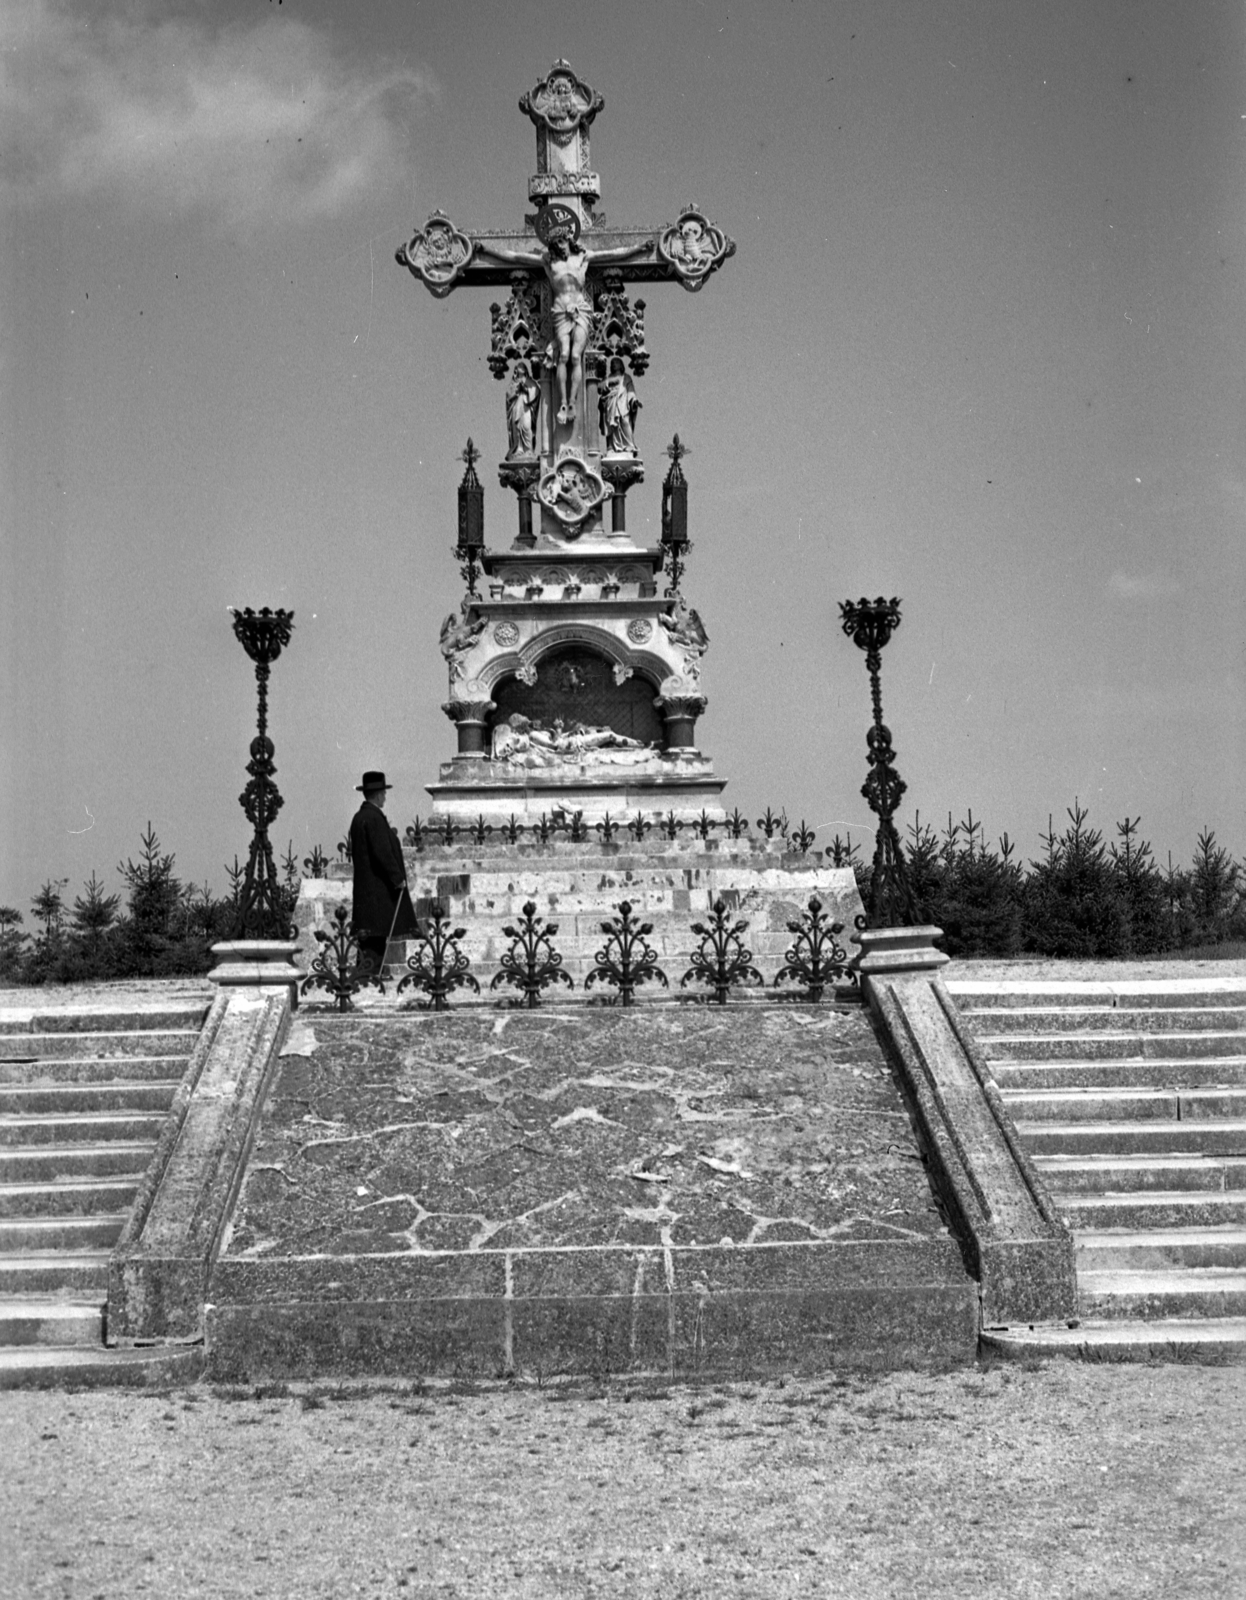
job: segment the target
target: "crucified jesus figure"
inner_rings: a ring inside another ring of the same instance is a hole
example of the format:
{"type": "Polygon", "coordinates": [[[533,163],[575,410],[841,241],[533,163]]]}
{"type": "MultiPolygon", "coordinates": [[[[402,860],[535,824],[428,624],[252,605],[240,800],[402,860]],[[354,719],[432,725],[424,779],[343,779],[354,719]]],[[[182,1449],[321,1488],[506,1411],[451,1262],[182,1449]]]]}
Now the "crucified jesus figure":
{"type": "Polygon", "coordinates": [[[580,393],[583,371],[583,356],[591,327],[592,301],[586,287],[587,272],[592,264],[632,259],[653,251],[652,241],[636,246],[591,251],[580,247],[574,228],[555,224],[547,233],[547,249],[538,252],[516,251],[477,241],[476,254],[521,266],[542,267],[552,290],[552,315],[557,357],[558,420],[565,424],[573,420],[580,393]]]}

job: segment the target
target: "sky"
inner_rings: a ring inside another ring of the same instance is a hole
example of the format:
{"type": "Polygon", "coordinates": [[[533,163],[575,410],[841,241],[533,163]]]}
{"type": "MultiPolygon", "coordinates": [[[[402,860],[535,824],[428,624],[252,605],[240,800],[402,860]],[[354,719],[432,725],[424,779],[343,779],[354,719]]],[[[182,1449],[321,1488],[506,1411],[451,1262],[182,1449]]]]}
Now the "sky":
{"type": "Polygon", "coordinates": [[[390,774],[392,822],[428,813],[427,785],[454,749],[438,626],[463,593],[451,550],[464,439],[482,444],[489,543],[510,541],[516,509],[493,475],[505,446],[503,390],[487,370],[490,291],[462,290],[438,302],[394,263],[394,250],[438,206],[468,229],[518,224],[535,164],[535,132],[515,104],[561,54],[606,98],[591,139],[609,219],[657,228],[692,200],[737,242],[738,252],[699,294],[646,285],[650,371],[637,382],[648,482],[628,495],[628,531],[656,542],[664,446],[676,430],[691,448],[689,596],[711,635],[699,740],[742,811],[774,809],[870,843],[870,814],[861,796],[869,705],[864,659],[839,629],[840,600],[898,595],[904,618],[883,659],[883,699],[907,792],[898,823],[973,817],[1036,857],[1049,819],[1079,799],[1101,829],[1137,815],[1159,858],[1189,859],[1201,827],[1246,854],[1246,559],[1243,8],[1226,0],[741,0],[513,1],[327,0],[4,0],[0,93],[0,571],[0,902],[24,909],[44,878],[116,880],[149,820],[183,877],[225,891],[224,867],[250,843],[239,800],[254,723],[254,671],[230,630],[230,605],[293,608],[295,633],[271,675],[270,714],[283,807],[273,837],[302,855],[343,838],[365,767],[390,774]]]}

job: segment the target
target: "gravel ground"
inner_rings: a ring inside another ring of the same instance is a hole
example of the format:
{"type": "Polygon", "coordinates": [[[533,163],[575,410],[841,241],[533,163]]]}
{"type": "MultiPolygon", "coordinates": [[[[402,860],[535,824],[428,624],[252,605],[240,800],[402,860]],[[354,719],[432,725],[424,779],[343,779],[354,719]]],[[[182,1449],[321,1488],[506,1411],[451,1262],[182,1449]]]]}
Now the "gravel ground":
{"type": "Polygon", "coordinates": [[[958,1597],[1238,1597],[1246,1592],[1246,1373],[1177,1366],[1117,1367],[1053,1363],[1029,1368],[996,1366],[946,1373],[671,1389],[654,1382],[589,1388],[211,1390],[197,1387],[156,1394],[18,1392],[0,1395],[0,1594],[34,1600],[212,1597],[460,1597],[464,1600],[577,1600],[582,1597],[958,1597]]]}

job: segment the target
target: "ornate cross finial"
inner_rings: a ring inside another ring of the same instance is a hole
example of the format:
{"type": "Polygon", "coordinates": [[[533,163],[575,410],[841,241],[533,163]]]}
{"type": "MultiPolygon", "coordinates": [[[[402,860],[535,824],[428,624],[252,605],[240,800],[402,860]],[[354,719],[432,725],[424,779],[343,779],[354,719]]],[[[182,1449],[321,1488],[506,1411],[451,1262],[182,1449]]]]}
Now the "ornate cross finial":
{"type": "Polygon", "coordinates": [[[677,472],[683,477],[678,465],[683,456],[692,454],[681,441],[677,432],[673,437],[671,444],[666,447],[664,452],[672,462],[672,473],[677,472]]]}
{"type": "Polygon", "coordinates": [[[481,457],[481,453],[474,443],[473,439],[469,436],[465,447],[460,456],[467,466],[463,481],[464,485],[474,485],[476,481],[475,464],[481,457]]]}

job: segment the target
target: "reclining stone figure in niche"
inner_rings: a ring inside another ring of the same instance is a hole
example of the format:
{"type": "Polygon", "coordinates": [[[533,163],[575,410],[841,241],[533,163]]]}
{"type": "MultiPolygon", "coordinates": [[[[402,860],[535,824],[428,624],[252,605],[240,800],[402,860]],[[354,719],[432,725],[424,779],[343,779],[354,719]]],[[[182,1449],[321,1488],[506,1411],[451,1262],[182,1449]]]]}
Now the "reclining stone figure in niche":
{"type": "Polygon", "coordinates": [[[610,764],[622,764],[647,758],[655,747],[620,734],[609,728],[574,722],[568,727],[560,717],[548,730],[538,721],[513,712],[493,733],[492,758],[496,761],[532,768],[548,767],[571,761],[600,760],[610,764]]]}

